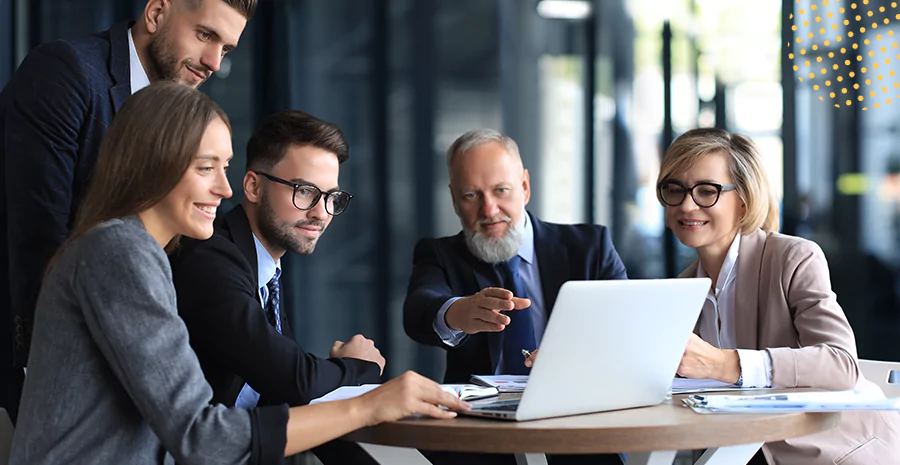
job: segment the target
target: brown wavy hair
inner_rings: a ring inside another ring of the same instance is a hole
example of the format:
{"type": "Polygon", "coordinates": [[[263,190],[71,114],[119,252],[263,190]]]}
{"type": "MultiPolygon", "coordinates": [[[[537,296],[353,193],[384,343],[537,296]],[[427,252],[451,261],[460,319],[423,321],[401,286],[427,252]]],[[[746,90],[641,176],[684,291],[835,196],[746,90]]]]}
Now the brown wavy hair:
{"type": "MultiPolygon", "coordinates": [[[[160,82],[148,86],[127,99],[115,116],[101,144],[99,155],[85,199],[79,210],[69,241],[73,240],[99,224],[112,219],[135,215],[154,206],[169,194],[180,181],[195,157],[205,130],[212,121],[219,118],[231,129],[230,124],[224,111],[206,95],[189,87],[169,82],[160,82]]],[[[177,243],[177,237],[167,246],[167,250],[177,243]]]]}

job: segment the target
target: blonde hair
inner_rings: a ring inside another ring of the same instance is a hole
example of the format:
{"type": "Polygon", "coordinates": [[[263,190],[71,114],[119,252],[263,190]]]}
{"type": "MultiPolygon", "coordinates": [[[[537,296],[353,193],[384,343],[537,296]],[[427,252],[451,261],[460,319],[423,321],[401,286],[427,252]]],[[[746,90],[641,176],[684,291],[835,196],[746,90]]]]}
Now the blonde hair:
{"type": "MultiPolygon", "coordinates": [[[[748,136],[733,134],[721,129],[703,128],[688,131],[676,139],[666,151],[662,161],[657,182],[661,183],[687,171],[703,157],[714,154],[722,154],[726,156],[729,173],[735,186],[735,190],[745,205],[745,213],[740,222],[741,233],[747,234],[759,229],[769,232],[777,231],[779,227],[779,210],[775,195],[770,186],[758,149],[748,136]]],[[[657,199],[664,205],[657,188],[657,199]]]]}

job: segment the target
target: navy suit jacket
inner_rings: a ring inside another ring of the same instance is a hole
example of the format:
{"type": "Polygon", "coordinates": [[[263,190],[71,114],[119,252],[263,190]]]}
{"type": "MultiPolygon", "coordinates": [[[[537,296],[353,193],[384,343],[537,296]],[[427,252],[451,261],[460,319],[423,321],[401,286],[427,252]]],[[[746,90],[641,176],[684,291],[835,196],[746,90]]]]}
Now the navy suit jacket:
{"type": "Polygon", "coordinates": [[[0,260],[4,266],[0,272],[0,304],[9,309],[15,323],[15,363],[22,367],[27,360],[34,310],[45,267],[57,249],[68,237],[78,207],[82,201],[98,155],[101,142],[115,113],[131,94],[127,22],[122,22],[104,32],[85,38],[48,42],[31,51],[0,94],[0,168],[5,189],[0,189],[0,260]]]}
{"type": "MultiPolygon", "coordinates": [[[[471,295],[486,287],[499,287],[501,280],[494,267],[478,259],[470,252],[461,232],[454,236],[435,239],[421,239],[415,248],[413,268],[404,308],[404,327],[407,334],[419,343],[447,348],[447,365],[444,379],[446,383],[468,382],[471,374],[494,374],[502,345],[502,333],[480,333],[468,336],[456,347],[446,346],[434,330],[432,325],[439,310],[449,298],[471,295]]],[[[534,232],[534,243],[547,315],[551,313],[560,288],[565,281],[575,280],[627,279],[625,268],[612,243],[607,228],[599,225],[565,225],[542,222],[529,212],[534,232]]]]}
{"type": "Polygon", "coordinates": [[[323,359],[304,351],[294,340],[285,312],[281,313],[282,335],[268,323],[259,297],[257,252],[251,229],[243,207],[239,205],[216,220],[214,236],[206,241],[183,239],[181,247],[170,257],[179,313],[187,326],[190,336],[190,343],[213,390],[212,402],[233,406],[245,381],[260,394],[259,405],[302,405],[341,386],[380,382],[380,368],[376,363],[350,358],[323,359]]]}

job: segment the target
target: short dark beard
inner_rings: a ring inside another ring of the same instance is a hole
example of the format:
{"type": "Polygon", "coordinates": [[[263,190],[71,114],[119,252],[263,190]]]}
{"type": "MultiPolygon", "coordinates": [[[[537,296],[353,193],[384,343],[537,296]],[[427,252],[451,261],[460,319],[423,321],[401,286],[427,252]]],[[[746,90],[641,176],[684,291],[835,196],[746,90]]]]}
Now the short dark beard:
{"type": "Polygon", "coordinates": [[[155,76],[154,80],[165,81],[177,81],[179,69],[179,61],[171,54],[172,45],[169,36],[168,24],[164,24],[151,39],[148,49],[149,61],[150,67],[155,76]]]}
{"type": "Polygon", "coordinates": [[[300,238],[295,235],[294,228],[306,226],[317,226],[324,232],[325,224],[319,221],[313,220],[302,221],[292,224],[279,221],[264,188],[261,193],[258,212],[259,230],[260,235],[269,243],[281,249],[291,251],[298,254],[307,255],[313,253],[318,239],[300,238]]]}
{"type": "MultiPolygon", "coordinates": [[[[168,22],[158,30],[157,34],[152,37],[148,49],[148,56],[150,67],[155,76],[154,80],[161,81],[166,81],[179,83],[179,74],[182,67],[193,69],[206,76],[210,76],[210,70],[204,66],[195,66],[191,60],[186,60],[180,61],[171,52],[174,48],[170,38],[168,22]]],[[[202,84],[205,80],[197,84],[202,84]]]]}

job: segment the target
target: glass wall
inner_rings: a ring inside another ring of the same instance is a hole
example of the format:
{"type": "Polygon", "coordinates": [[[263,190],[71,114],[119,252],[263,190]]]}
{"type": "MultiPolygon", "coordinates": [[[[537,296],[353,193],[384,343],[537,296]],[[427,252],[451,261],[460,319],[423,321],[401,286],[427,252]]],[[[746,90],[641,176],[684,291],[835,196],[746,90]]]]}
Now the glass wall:
{"type": "MultiPolygon", "coordinates": [[[[330,0],[263,1],[236,49],[223,63],[221,71],[201,88],[224,107],[234,126],[235,167],[229,175],[237,195],[226,206],[239,203],[245,143],[262,116],[293,107],[339,124],[349,139],[352,157],[341,169],[341,186],[356,194],[349,210],[333,222],[313,256],[286,258],[286,301],[298,341],[307,349],[325,356],[333,341],[362,333],[374,339],[388,359],[387,375],[413,368],[437,378],[443,369],[443,351],[414,344],[402,331],[402,310],[415,242],[421,237],[457,234],[459,227],[448,193],[444,151],[459,134],[477,127],[496,127],[518,141],[535,192],[528,209],[549,221],[606,223],[632,278],[666,277],[695,259],[690,249],[667,246],[662,211],[655,197],[655,182],[665,141],[695,126],[715,126],[751,135],[760,146],[785,211],[786,232],[817,240],[828,255],[837,293],[856,331],[862,357],[900,360],[900,347],[892,342],[900,328],[900,154],[897,150],[897,104],[864,113],[858,106],[835,109],[816,90],[780,67],[783,44],[782,1],[660,0],[594,0],[592,19],[565,20],[540,17],[533,1],[505,0],[330,0]]],[[[58,37],[75,37],[106,29],[117,20],[140,14],[142,0],[0,0],[0,84],[32,45],[58,37]]],[[[803,6],[784,0],[790,11],[803,6]]]]}

